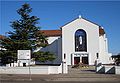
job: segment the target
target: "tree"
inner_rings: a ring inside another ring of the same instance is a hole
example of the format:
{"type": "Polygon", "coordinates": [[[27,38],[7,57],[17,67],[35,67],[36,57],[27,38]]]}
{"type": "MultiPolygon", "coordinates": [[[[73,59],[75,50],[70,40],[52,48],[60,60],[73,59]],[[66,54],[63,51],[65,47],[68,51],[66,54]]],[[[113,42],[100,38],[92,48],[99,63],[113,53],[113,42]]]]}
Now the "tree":
{"type": "MultiPolygon", "coordinates": [[[[13,53],[17,53],[17,50],[31,50],[33,52],[34,49],[36,49],[36,47],[43,47],[47,46],[46,40],[47,41],[45,36],[40,32],[38,34],[38,32],[40,29],[41,28],[37,26],[39,18],[35,16],[30,16],[30,14],[32,11],[32,9],[29,4],[25,3],[26,4],[23,4],[21,8],[17,10],[17,12],[20,16],[20,18],[21,19],[17,20],[11,22],[11,27],[12,27],[14,31],[12,32],[10,31],[8,32],[9,36],[7,38],[3,39],[1,43],[3,47],[7,49],[7,51],[12,51],[13,53]]],[[[41,58],[40,56],[39,58],[41,58]]]]}
{"type": "Polygon", "coordinates": [[[118,53],[115,57],[115,63],[116,65],[120,65],[120,53],[118,53]]]}
{"type": "Polygon", "coordinates": [[[18,54],[11,52],[13,51],[10,51],[0,50],[0,54],[1,62],[4,66],[4,64],[13,63],[15,60],[16,62],[17,57],[15,56],[18,54]]]}

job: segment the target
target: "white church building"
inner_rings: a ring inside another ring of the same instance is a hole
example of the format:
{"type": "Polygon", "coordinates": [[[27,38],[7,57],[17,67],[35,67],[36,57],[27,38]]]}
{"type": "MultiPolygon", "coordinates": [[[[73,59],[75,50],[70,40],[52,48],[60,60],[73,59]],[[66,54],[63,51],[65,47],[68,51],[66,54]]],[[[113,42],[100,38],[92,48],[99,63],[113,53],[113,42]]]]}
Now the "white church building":
{"type": "MultiPolygon", "coordinates": [[[[113,63],[113,61],[111,57],[113,55],[110,53],[108,53],[108,44],[106,34],[103,28],[97,24],[90,21],[84,18],[80,17],[79,17],[59,28],[61,29],[57,30],[40,30],[40,34],[42,32],[45,37],[46,35],[48,42],[47,40],[48,46],[44,48],[38,48],[34,51],[49,51],[55,54],[56,55],[56,59],[54,61],[50,62],[43,63],[35,61],[32,62],[31,59],[31,54],[30,50],[18,50],[18,62],[17,60],[16,66],[23,66],[27,65],[32,64],[47,64],[46,66],[44,65],[31,67],[31,73],[34,74],[55,74],[64,73],[68,73],[68,65],[73,65],[81,63],[89,65],[95,65],[96,60],[101,63],[104,64],[109,64],[113,63]],[[35,62],[37,63],[34,63],[35,62]],[[51,64],[53,65],[50,65],[51,64]]],[[[7,70],[7,71],[3,68],[1,69],[2,73],[10,74],[14,74],[12,73],[19,74],[27,74],[30,72],[25,72],[29,69],[24,67],[24,70],[18,67],[19,68],[14,67],[15,65],[13,62],[13,67],[12,67],[7,70]],[[13,72],[11,73],[11,71],[15,71],[13,72]]],[[[1,40],[2,38],[2,36],[0,36],[1,40]]],[[[7,65],[10,67],[10,64],[7,65]]],[[[29,68],[30,70],[30,65],[29,68]]]]}
{"type": "Polygon", "coordinates": [[[79,17],[59,28],[61,29],[57,30],[42,30],[43,34],[43,35],[47,36],[48,42],[49,45],[47,47],[43,48],[39,48],[35,51],[40,51],[38,50],[45,51],[49,51],[55,54],[56,56],[56,60],[52,63],[55,64],[61,64],[62,62],[68,65],[74,65],[80,63],[80,62],[86,64],[90,65],[94,65],[97,58],[98,59],[103,63],[101,64],[110,64],[112,62],[111,58],[112,54],[110,53],[108,53],[108,42],[105,31],[104,31],[103,27],[99,26],[99,25],[88,20],[84,18],[80,17],[79,17]]]}

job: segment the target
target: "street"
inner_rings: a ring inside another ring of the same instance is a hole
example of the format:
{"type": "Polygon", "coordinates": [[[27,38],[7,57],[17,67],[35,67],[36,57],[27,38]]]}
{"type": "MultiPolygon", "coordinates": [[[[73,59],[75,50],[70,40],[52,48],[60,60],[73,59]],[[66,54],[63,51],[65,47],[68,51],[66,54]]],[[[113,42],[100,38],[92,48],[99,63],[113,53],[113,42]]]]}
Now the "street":
{"type": "Polygon", "coordinates": [[[3,80],[5,81],[0,81],[0,83],[120,83],[119,81],[117,82],[113,82],[115,81],[109,82],[111,81],[107,82],[106,81],[104,82],[99,82],[97,81],[91,82],[85,81],[87,82],[75,81],[44,81],[36,80],[28,81],[30,80],[26,81],[12,81],[6,80],[8,81],[3,80]]]}

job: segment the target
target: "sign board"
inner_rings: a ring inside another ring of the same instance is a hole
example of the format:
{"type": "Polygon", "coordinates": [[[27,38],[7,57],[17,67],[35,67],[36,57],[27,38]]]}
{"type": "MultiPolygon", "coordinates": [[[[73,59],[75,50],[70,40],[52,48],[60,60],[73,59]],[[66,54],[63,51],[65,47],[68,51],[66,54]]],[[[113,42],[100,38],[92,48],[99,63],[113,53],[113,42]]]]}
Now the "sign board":
{"type": "Polygon", "coordinates": [[[30,60],[31,58],[31,51],[29,50],[18,50],[17,56],[18,58],[18,60],[30,60]]]}

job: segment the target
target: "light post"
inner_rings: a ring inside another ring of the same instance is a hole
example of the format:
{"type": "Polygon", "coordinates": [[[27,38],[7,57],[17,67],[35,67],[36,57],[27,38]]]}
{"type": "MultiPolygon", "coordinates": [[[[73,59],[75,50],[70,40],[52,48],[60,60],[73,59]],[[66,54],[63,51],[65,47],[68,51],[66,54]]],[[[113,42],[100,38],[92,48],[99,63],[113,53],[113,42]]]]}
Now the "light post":
{"type": "Polygon", "coordinates": [[[30,64],[30,58],[28,62],[29,70],[29,80],[33,80],[31,79],[31,75],[30,64]]]}

